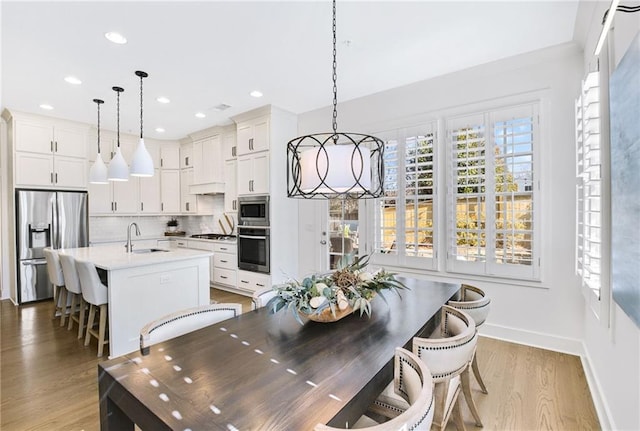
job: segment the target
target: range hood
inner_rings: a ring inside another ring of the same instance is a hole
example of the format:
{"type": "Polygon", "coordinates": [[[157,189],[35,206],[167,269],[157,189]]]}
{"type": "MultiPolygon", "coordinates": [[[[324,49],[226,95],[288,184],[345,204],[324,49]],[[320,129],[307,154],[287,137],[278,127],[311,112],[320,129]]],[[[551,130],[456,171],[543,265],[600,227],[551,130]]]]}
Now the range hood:
{"type": "Polygon", "coordinates": [[[225,188],[225,184],[222,182],[213,182],[209,183],[193,184],[189,186],[189,193],[192,194],[201,195],[224,194],[225,188]]]}

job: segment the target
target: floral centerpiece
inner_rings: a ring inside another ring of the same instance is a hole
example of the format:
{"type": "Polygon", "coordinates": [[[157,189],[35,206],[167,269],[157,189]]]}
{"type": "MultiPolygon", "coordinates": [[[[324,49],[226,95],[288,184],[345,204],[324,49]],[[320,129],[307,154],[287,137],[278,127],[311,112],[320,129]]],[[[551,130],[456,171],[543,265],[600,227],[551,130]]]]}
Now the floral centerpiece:
{"type": "Polygon", "coordinates": [[[395,278],[395,274],[387,272],[383,269],[372,272],[365,270],[369,260],[366,255],[353,260],[347,255],[341,261],[337,270],[325,275],[315,275],[305,278],[301,282],[294,280],[275,286],[276,294],[267,304],[268,309],[274,313],[286,308],[290,309],[298,322],[302,324],[301,314],[311,320],[324,322],[335,321],[351,313],[359,310],[361,315],[371,316],[371,301],[377,293],[384,299],[383,290],[389,290],[396,291],[408,288],[395,278]]]}

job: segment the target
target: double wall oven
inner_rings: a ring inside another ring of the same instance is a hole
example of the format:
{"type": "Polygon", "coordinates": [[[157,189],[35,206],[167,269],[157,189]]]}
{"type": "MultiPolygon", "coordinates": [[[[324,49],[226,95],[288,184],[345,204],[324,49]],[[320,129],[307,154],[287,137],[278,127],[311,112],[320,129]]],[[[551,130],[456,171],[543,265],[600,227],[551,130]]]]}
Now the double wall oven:
{"type": "Polygon", "coordinates": [[[270,239],[269,216],[269,196],[248,196],[244,197],[239,197],[238,224],[237,232],[238,256],[238,265],[239,269],[263,273],[270,273],[270,239]]]}

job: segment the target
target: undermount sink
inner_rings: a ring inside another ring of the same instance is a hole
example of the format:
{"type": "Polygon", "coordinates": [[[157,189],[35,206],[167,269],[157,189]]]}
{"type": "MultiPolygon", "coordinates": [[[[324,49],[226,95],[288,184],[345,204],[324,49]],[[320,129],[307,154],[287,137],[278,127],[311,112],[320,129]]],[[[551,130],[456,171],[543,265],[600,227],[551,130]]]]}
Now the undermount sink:
{"type": "Polygon", "coordinates": [[[150,248],[146,249],[135,249],[134,248],[133,253],[138,254],[142,254],[160,252],[168,252],[169,250],[157,248],[150,248]]]}

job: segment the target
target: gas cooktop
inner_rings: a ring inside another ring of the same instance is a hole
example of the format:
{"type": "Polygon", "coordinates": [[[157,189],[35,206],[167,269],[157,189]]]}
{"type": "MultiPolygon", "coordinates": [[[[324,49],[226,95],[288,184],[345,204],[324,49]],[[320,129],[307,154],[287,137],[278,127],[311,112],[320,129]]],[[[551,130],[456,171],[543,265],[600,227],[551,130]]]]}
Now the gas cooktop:
{"type": "Polygon", "coordinates": [[[229,235],[216,233],[203,233],[201,234],[197,234],[191,235],[191,238],[205,239],[216,240],[235,240],[237,236],[233,235],[229,235]]]}

